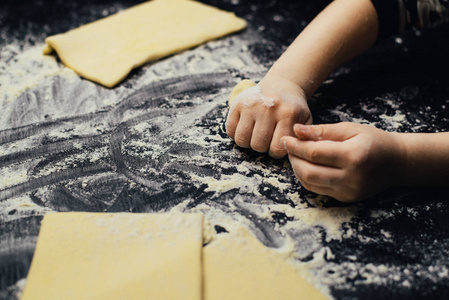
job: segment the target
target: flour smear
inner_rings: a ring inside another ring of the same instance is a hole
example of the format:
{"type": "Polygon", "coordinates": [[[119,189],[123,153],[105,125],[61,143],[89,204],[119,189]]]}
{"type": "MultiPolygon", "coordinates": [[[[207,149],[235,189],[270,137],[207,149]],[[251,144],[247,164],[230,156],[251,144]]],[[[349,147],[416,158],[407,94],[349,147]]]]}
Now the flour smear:
{"type": "MultiPolygon", "coordinates": [[[[178,101],[197,104],[199,111],[188,111],[168,125],[163,118],[154,119],[154,123],[143,122],[133,125],[129,131],[140,138],[123,141],[123,153],[138,159],[154,160],[168,157],[177,163],[193,162],[196,167],[212,166],[228,172],[219,176],[190,173],[191,184],[211,195],[211,199],[198,205],[192,205],[195,199],[187,199],[171,209],[183,212],[202,212],[205,218],[205,242],[210,242],[217,236],[216,225],[230,231],[242,226],[247,227],[259,237],[264,238],[263,230],[272,231],[273,240],[281,245],[277,250],[310,282],[329,296],[329,286],[348,284],[345,280],[356,273],[366,278],[365,283],[383,284],[387,281],[407,285],[406,271],[383,265],[363,264],[358,262],[356,257],[344,264],[336,264],[332,262],[336,254],[328,247],[328,243],[356,235],[349,225],[358,215],[360,207],[356,205],[344,207],[327,207],[328,199],[323,197],[305,198],[297,180],[292,180],[291,169],[287,162],[281,165],[260,160],[244,161],[235,167],[212,151],[221,145],[228,145],[232,142],[217,131],[196,125],[196,115],[204,116],[219,106],[225,107],[231,87],[218,90],[217,94],[205,99],[189,95],[178,101]],[[166,142],[193,145],[202,151],[188,156],[166,155],[166,145],[152,143],[152,137],[149,133],[154,126],[161,128],[160,136],[164,136],[164,126],[179,126],[183,131],[171,135],[167,133],[166,142]],[[264,190],[275,190],[284,195],[282,203],[263,196],[264,190]],[[238,198],[222,199],[230,190],[250,197],[245,200],[238,198]]],[[[42,55],[43,44],[24,47],[14,44],[3,47],[0,64],[0,131],[112,109],[128,96],[150,84],[167,79],[196,74],[228,72],[236,75],[236,84],[242,76],[258,82],[266,71],[266,67],[260,64],[250,50],[252,45],[264,39],[249,28],[243,33],[224,38],[145,65],[134,72],[124,82],[113,89],[107,89],[81,78],[74,72],[63,65],[56,57],[42,55]]],[[[40,161],[27,160],[0,168],[0,192],[38,176],[47,176],[80,162],[92,164],[108,159],[110,152],[107,147],[85,150],[81,140],[69,148],[76,153],[56,163],[49,164],[36,175],[29,173],[40,161]]],[[[0,159],[22,151],[32,151],[44,137],[51,140],[61,140],[92,135],[107,130],[106,124],[94,120],[86,123],[72,124],[56,127],[34,137],[0,145],[0,159]]],[[[33,202],[28,193],[18,197],[0,202],[0,218],[6,222],[29,216],[40,216],[53,210],[33,202]]],[[[404,119],[403,112],[398,111],[394,116],[381,115],[382,120],[397,128],[404,119]]],[[[137,109],[126,111],[122,120],[131,120],[142,112],[137,109]]],[[[18,295],[25,284],[23,279],[9,289],[18,295]]],[[[241,150],[234,147],[229,152],[229,157],[245,157],[241,150]]],[[[226,117],[226,108],[217,113],[216,122],[223,124],[226,117]]],[[[334,112],[343,118],[353,118],[338,107],[334,112]]],[[[81,190],[89,187],[91,178],[86,177],[80,184],[81,190]]],[[[447,277],[448,270],[440,268],[436,272],[447,277]]],[[[386,216],[380,213],[370,218],[382,220],[386,216]]],[[[149,171],[143,168],[139,172],[144,173],[149,171]]],[[[388,231],[383,236],[388,240],[388,231]]]]}

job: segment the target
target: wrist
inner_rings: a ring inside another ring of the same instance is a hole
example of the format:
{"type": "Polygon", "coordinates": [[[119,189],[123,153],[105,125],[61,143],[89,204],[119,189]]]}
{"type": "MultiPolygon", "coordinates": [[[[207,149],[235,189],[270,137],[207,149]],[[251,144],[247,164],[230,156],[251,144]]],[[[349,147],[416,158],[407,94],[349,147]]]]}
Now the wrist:
{"type": "Polygon", "coordinates": [[[281,95],[292,96],[300,98],[306,102],[308,99],[308,95],[304,88],[295,82],[291,80],[287,77],[277,74],[273,73],[269,71],[260,82],[261,89],[265,89],[271,91],[277,91],[277,93],[281,95]]]}
{"type": "Polygon", "coordinates": [[[407,138],[406,134],[402,133],[394,132],[386,132],[390,137],[392,147],[391,152],[392,157],[391,166],[390,187],[397,186],[407,186],[409,181],[410,172],[409,167],[409,160],[407,148],[407,138]]]}

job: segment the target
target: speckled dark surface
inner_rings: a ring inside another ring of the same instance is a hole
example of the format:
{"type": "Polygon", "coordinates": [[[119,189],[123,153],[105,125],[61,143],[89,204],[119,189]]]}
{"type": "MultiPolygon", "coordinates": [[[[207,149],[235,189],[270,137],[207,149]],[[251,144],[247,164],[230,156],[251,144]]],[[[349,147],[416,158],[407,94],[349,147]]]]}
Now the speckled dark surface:
{"type": "MultiPolygon", "coordinates": [[[[229,69],[220,74],[215,74],[207,81],[198,77],[176,79],[186,90],[170,91],[171,82],[163,82],[138,92],[145,99],[151,96],[154,101],[123,102],[115,108],[91,115],[67,119],[64,123],[91,122],[102,122],[112,114],[123,114],[123,108],[156,108],[153,112],[130,121],[111,125],[107,131],[92,137],[80,137],[77,141],[86,145],[81,150],[72,148],[63,140],[60,145],[67,151],[43,159],[33,167],[33,174],[37,179],[20,188],[0,191],[0,202],[22,193],[29,193],[34,202],[58,210],[101,211],[157,211],[170,207],[188,198],[195,199],[194,206],[212,195],[188,184],[189,173],[218,175],[235,172],[235,166],[228,169],[201,169],[167,159],[170,154],[188,157],[193,154],[209,155],[217,153],[187,145],[167,145],[167,155],[155,162],[139,161],[123,148],[123,154],[119,149],[123,138],[140,139],[139,135],[128,132],[128,125],[164,115],[168,120],[179,112],[190,113],[196,102],[172,102],[163,100],[164,92],[180,97],[213,94],[218,88],[231,86],[236,82],[229,69]],[[96,165],[77,164],[78,171],[64,170],[55,177],[39,177],[39,172],[49,165],[79,151],[87,152],[104,145],[111,147],[111,156],[102,160],[96,165]],[[80,189],[74,176],[86,176],[117,171],[121,176],[103,177],[86,189],[80,189]],[[149,173],[137,175],[129,171],[144,165],[149,173]],[[54,187],[44,191],[39,190],[44,179],[54,187]],[[138,189],[129,184],[130,177],[144,188],[138,189]],[[160,168],[171,176],[167,177],[157,175],[160,168]],[[159,188],[151,189],[151,184],[159,188]]],[[[337,299],[449,299],[449,277],[441,271],[449,268],[449,189],[396,188],[386,191],[360,205],[360,210],[350,223],[344,225],[343,231],[351,230],[352,234],[340,241],[322,242],[331,249],[334,256],[327,258],[328,262],[339,265],[350,262],[354,255],[362,266],[384,264],[398,268],[400,279],[387,281],[382,284],[370,284],[357,269],[345,278],[346,284],[331,285],[332,295],[337,299]],[[374,220],[370,217],[371,211],[388,211],[394,217],[374,220]],[[388,231],[391,238],[385,239],[381,234],[388,231]],[[362,236],[370,241],[362,243],[357,236],[362,236]],[[436,266],[438,270],[423,272],[436,266]],[[410,285],[400,285],[406,279],[410,285]]],[[[449,130],[448,110],[449,102],[449,25],[433,31],[414,31],[382,41],[365,54],[333,73],[330,77],[333,81],[321,87],[310,103],[315,123],[327,123],[362,119],[386,130],[397,130],[403,132],[436,132],[449,130]],[[406,120],[395,129],[379,115],[393,116],[397,110],[406,114],[406,120]],[[332,113],[337,109],[345,114],[332,113]]],[[[140,1],[49,1],[3,0],[0,5],[0,49],[11,42],[27,46],[42,42],[46,36],[62,32],[113,13],[115,9],[130,7],[140,1]]],[[[205,2],[236,13],[248,20],[250,27],[258,30],[266,40],[253,44],[250,50],[257,59],[268,67],[314,16],[326,5],[328,1],[238,1],[237,5],[229,1],[210,1],[205,2]]],[[[21,216],[11,221],[0,220],[0,298],[14,299],[10,287],[27,274],[40,224],[41,216],[21,216]]],[[[226,106],[220,104],[194,126],[224,135],[220,121],[226,106]]],[[[250,161],[261,160],[268,167],[278,168],[283,163],[245,150],[245,154],[250,161]]],[[[30,158],[19,152],[16,156],[1,157],[0,167],[30,158]]],[[[16,139],[24,129],[20,128],[15,131],[0,131],[1,143],[16,139]]],[[[229,144],[219,144],[224,153],[220,158],[236,165],[240,164],[240,158],[229,156],[229,144]]],[[[57,121],[28,126],[34,130],[30,135],[45,131],[46,126],[55,128],[61,124],[57,121]]],[[[262,195],[279,203],[286,201],[278,190],[270,189],[262,195]]],[[[43,140],[40,150],[46,152],[57,140],[43,140]]],[[[275,214],[274,219],[281,225],[289,220],[281,214],[275,214]]],[[[132,89],[134,73],[121,84],[132,89]]],[[[235,192],[222,195],[218,202],[237,196],[235,192]]],[[[306,200],[309,194],[300,188],[301,194],[306,200]]],[[[331,201],[326,205],[337,206],[341,204],[331,201]]],[[[154,134],[159,134],[160,128],[154,126],[154,134]]],[[[7,59],[0,52],[0,60],[7,59]]],[[[10,216],[18,213],[10,210],[10,216]]]]}

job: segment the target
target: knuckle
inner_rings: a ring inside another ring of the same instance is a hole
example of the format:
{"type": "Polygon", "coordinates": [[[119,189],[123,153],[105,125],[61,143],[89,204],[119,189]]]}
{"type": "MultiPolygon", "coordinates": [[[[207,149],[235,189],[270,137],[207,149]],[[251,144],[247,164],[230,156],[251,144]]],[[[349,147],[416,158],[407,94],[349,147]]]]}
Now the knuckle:
{"type": "Polygon", "coordinates": [[[319,125],[318,126],[317,124],[316,129],[315,131],[317,136],[321,138],[322,137],[326,135],[326,133],[325,126],[319,125]]]}
{"type": "Polygon", "coordinates": [[[353,151],[349,154],[350,156],[351,162],[356,166],[360,166],[364,165],[368,158],[368,154],[366,150],[364,149],[358,149],[353,151]]]}
{"type": "Polygon", "coordinates": [[[241,94],[237,95],[234,99],[234,100],[231,101],[231,106],[230,104],[231,108],[232,108],[240,110],[242,106],[242,104],[244,101],[244,96],[243,98],[241,94]]]}
{"type": "Polygon", "coordinates": [[[310,183],[304,182],[302,182],[300,181],[303,187],[304,188],[309,191],[312,192],[316,193],[318,192],[314,186],[309,184],[310,183]]]}
{"type": "Polygon", "coordinates": [[[303,151],[303,149],[298,141],[296,139],[292,142],[293,148],[292,150],[294,154],[298,155],[302,155],[303,151]]]}
{"type": "Polygon", "coordinates": [[[279,114],[283,117],[281,118],[295,119],[293,120],[299,119],[301,112],[302,111],[298,108],[300,107],[289,105],[282,105],[279,109],[279,114]]]}
{"type": "Polygon", "coordinates": [[[283,120],[289,120],[291,121],[291,125],[292,127],[295,123],[310,124],[312,123],[312,117],[309,111],[302,110],[297,107],[282,107],[276,112],[276,116],[277,122],[279,122],[283,120]]]}
{"type": "Polygon", "coordinates": [[[280,158],[284,157],[287,153],[285,149],[280,147],[281,146],[275,146],[271,145],[269,149],[269,155],[274,158],[280,158]]]}
{"type": "Polygon", "coordinates": [[[268,148],[268,143],[263,141],[264,140],[257,140],[255,141],[251,140],[251,145],[250,145],[252,149],[258,152],[265,153],[263,152],[267,152],[268,148]]]}
{"type": "Polygon", "coordinates": [[[232,138],[234,137],[235,133],[235,126],[229,125],[226,127],[226,131],[227,135],[231,137],[232,138]]]}
{"type": "Polygon", "coordinates": [[[233,116],[240,114],[241,106],[235,103],[232,103],[231,107],[229,108],[228,115],[228,119],[233,116]]]}
{"type": "Polygon", "coordinates": [[[235,136],[234,140],[237,145],[241,147],[248,148],[249,144],[248,138],[244,135],[243,135],[240,134],[235,136]]]}
{"type": "Polygon", "coordinates": [[[312,172],[309,171],[307,172],[303,175],[305,181],[309,182],[310,183],[314,182],[315,180],[316,182],[317,176],[312,172]]]}
{"type": "Polygon", "coordinates": [[[312,182],[317,179],[317,174],[308,168],[303,168],[301,176],[305,182],[309,183],[312,182]]]}
{"type": "Polygon", "coordinates": [[[318,160],[321,156],[321,154],[319,150],[315,148],[310,148],[308,151],[307,156],[310,161],[314,162],[318,160]]]}

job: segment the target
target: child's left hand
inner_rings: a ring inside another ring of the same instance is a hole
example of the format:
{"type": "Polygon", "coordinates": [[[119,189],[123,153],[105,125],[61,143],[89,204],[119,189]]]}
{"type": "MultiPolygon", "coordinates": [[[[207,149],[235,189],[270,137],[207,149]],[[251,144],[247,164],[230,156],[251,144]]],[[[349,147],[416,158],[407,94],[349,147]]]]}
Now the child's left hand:
{"type": "Polygon", "coordinates": [[[294,125],[294,131],[297,137],[285,137],[281,139],[288,153],[292,167],[301,184],[307,189],[316,193],[330,196],[344,202],[353,202],[370,196],[396,184],[403,168],[405,153],[396,133],[387,132],[370,126],[353,123],[339,123],[335,124],[308,126],[300,124],[294,125]]]}

